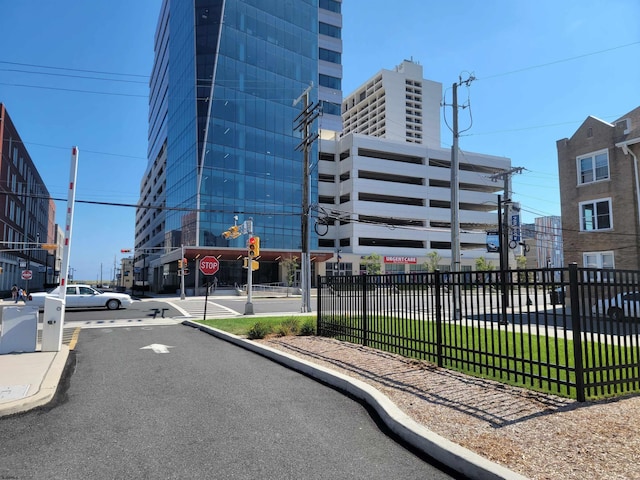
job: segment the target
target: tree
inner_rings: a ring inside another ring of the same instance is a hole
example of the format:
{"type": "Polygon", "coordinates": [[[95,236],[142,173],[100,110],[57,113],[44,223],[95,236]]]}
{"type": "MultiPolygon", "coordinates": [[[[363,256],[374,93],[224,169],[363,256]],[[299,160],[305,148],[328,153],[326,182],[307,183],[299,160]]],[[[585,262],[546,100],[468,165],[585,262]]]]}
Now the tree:
{"type": "MultiPolygon", "coordinates": [[[[516,257],[517,267],[518,270],[526,270],[526,266],[527,260],[526,256],[522,255],[520,255],[516,257]]],[[[527,281],[528,278],[533,278],[528,274],[531,272],[519,272],[519,280],[522,282],[527,281]]]]}
{"type": "Polygon", "coordinates": [[[381,257],[377,254],[373,253],[366,256],[362,259],[362,263],[365,267],[368,274],[373,275],[377,275],[381,273],[381,265],[380,261],[381,257]]]}
{"type": "Polygon", "coordinates": [[[285,275],[287,286],[287,298],[289,295],[289,289],[293,284],[295,279],[295,275],[298,267],[297,257],[293,257],[289,256],[291,257],[282,260],[281,263],[283,267],[285,275]]]}
{"type": "Polygon", "coordinates": [[[476,265],[476,270],[479,271],[493,271],[495,267],[494,266],[491,262],[486,260],[482,255],[481,257],[477,258],[475,263],[476,265]]]}
{"type": "Polygon", "coordinates": [[[433,272],[438,269],[440,261],[442,258],[437,251],[431,251],[427,256],[427,260],[423,264],[423,268],[427,270],[427,272],[433,272]]]}

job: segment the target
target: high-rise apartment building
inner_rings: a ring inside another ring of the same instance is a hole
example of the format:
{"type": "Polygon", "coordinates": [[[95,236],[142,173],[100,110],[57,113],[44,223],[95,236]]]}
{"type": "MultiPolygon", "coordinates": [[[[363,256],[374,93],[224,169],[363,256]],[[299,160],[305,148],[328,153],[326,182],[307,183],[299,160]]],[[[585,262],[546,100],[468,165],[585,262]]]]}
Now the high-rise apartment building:
{"type": "MultiPolygon", "coordinates": [[[[187,259],[214,254],[220,261],[219,281],[223,283],[242,283],[244,272],[238,259],[245,251],[246,236],[226,239],[221,234],[232,225],[252,219],[253,232],[261,238],[261,260],[258,281],[266,282],[279,280],[278,259],[290,252],[300,252],[303,170],[303,154],[295,149],[302,140],[292,125],[301,109],[292,103],[311,84],[311,102],[321,104],[323,114],[320,128],[339,131],[341,123],[341,2],[336,0],[196,0],[192,2],[163,0],[155,40],[155,60],[150,82],[148,167],[141,184],[140,206],[136,218],[135,261],[143,282],[149,281],[155,289],[170,288],[178,284],[177,261],[184,255],[187,259]]],[[[185,280],[188,286],[198,287],[204,282],[194,266],[185,280]]],[[[317,196],[317,173],[316,169],[311,172],[310,188],[312,197],[317,196]]],[[[317,238],[311,235],[310,250],[317,249],[317,238]]]]}
{"type": "Polygon", "coordinates": [[[393,70],[383,69],[345,98],[343,105],[344,134],[355,133],[375,136],[391,140],[402,140],[407,142],[435,146],[440,146],[440,104],[442,97],[442,83],[424,79],[422,66],[411,60],[405,60],[393,70]]]}

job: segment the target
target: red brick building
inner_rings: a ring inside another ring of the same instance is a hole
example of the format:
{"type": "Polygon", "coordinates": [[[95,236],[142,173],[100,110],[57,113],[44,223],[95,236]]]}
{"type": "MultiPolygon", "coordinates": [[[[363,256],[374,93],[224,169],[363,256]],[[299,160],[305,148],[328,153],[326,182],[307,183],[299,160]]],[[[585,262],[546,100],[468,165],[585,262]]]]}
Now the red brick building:
{"type": "Polygon", "coordinates": [[[56,244],[55,205],[19,134],[8,113],[4,104],[0,103],[0,142],[2,146],[0,164],[0,267],[3,271],[0,275],[0,295],[6,295],[14,283],[25,287],[29,290],[42,289],[45,283],[52,282],[53,275],[47,272],[47,266],[55,269],[56,260],[38,245],[43,243],[56,244]],[[23,271],[32,271],[32,276],[30,280],[23,279],[23,271]]]}

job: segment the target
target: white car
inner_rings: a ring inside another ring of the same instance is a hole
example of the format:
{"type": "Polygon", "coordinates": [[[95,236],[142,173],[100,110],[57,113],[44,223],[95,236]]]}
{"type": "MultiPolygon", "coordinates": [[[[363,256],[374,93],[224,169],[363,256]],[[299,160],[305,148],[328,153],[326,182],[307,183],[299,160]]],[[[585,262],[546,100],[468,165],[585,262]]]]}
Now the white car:
{"type": "Polygon", "coordinates": [[[640,318],[640,292],[623,292],[616,295],[610,299],[600,300],[594,305],[592,311],[594,314],[607,315],[612,319],[617,321],[626,318],[640,318]]]}
{"type": "MultiPolygon", "coordinates": [[[[105,308],[112,310],[130,306],[133,302],[132,298],[127,294],[111,292],[104,292],[88,285],[75,284],[66,286],[65,308],[105,308]]],[[[59,286],[48,292],[42,292],[32,293],[27,296],[27,304],[44,309],[45,297],[59,297],[59,286]]]]}

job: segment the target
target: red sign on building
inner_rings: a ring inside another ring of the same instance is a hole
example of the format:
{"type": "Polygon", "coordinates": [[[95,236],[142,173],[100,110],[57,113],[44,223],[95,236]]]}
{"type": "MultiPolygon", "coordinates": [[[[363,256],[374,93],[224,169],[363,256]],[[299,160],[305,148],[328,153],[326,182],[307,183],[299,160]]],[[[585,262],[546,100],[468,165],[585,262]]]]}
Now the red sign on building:
{"type": "Polygon", "coordinates": [[[416,264],[417,262],[417,257],[395,256],[385,256],[384,259],[384,263],[389,264],[416,264]]]}

